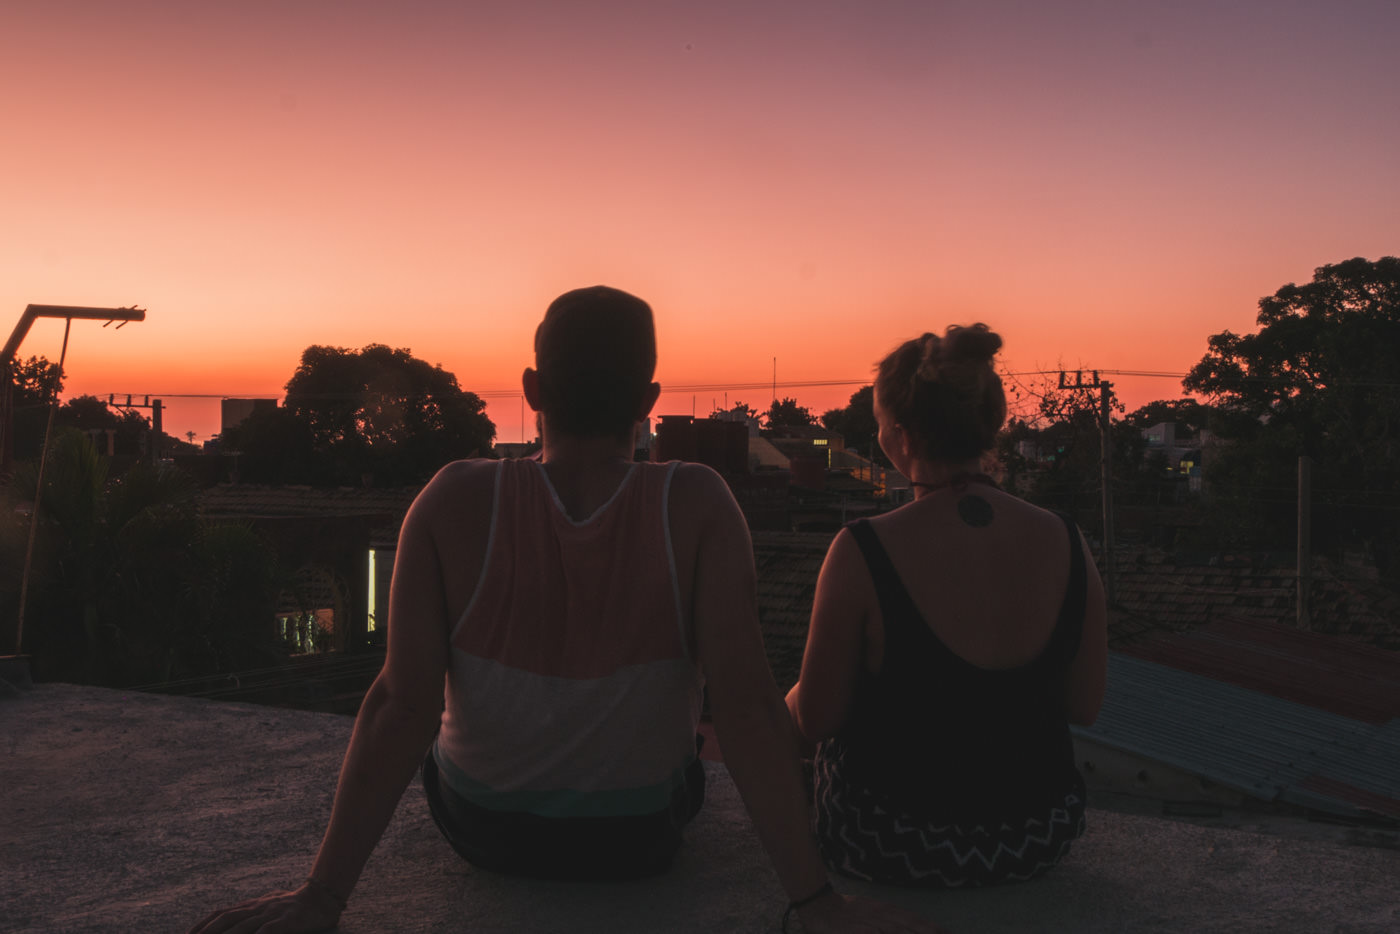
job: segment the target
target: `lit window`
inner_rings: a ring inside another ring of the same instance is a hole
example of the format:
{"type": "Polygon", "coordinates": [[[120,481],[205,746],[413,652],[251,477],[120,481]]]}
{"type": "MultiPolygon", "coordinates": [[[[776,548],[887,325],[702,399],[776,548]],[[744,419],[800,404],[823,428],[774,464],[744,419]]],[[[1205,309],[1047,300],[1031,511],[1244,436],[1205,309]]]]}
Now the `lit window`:
{"type": "Polygon", "coordinates": [[[373,548],[368,553],[368,592],[367,596],[368,614],[368,631],[375,631],[379,628],[375,613],[376,605],[376,552],[373,548]]]}

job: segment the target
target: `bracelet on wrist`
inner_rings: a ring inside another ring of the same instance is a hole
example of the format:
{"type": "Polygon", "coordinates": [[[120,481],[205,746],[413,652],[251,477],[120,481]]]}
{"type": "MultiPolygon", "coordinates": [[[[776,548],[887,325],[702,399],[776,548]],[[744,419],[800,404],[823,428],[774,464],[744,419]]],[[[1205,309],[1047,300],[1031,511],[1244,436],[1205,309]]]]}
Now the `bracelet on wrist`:
{"type": "Polygon", "coordinates": [[[788,934],[788,924],[792,915],[803,908],[829,895],[835,894],[834,888],[831,882],[827,881],[813,893],[803,898],[791,901],[782,917],[781,928],[783,934],[788,934]]]}
{"type": "Polygon", "coordinates": [[[317,879],[313,876],[308,876],[306,880],[306,886],[311,889],[323,895],[330,900],[342,911],[346,910],[347,903],[346,899],[340,896],[327,884],[317,879]]]}

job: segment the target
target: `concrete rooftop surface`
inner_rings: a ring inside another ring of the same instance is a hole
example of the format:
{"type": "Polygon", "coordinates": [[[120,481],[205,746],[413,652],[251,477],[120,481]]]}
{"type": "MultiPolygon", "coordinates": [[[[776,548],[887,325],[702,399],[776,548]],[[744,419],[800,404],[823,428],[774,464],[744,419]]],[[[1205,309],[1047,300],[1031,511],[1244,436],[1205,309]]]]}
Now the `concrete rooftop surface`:
{"type": "MultiPolygon", "coordinates": [[[[0,703],[0,932],[180,932],[217,907],[299,883],[307,873],[327,817],[351,717],[49,683],[0,703]]],[[[1267,818],[1193,823],[1091,806],[1088,832],[1060,866],[1036,882],[978,890],[923,893],[883,889],[835,879],[839,891],[879,896],[936,919],[952,932],[1400,931],[1400,856],[1391,833],[1376,836],[1383,845],[1358,845],[1365,831],[1267,818]]],[[[412,784],[341,920],[341,932],[776,932],[784,898],[723,765],[711,763],[706,807],[687,831],[686,845],[669,875],[630,884],[547,883],[503,877],[475,869],[457,858],[432,825],[420,786],[412,784]]]]}

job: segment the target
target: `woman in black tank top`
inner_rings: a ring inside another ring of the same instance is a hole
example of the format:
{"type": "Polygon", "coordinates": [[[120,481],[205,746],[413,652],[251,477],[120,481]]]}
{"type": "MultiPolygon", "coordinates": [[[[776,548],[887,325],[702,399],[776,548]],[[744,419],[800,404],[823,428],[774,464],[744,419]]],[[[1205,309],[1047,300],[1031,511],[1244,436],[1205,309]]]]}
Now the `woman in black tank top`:
{"type": "Polygon", "coordinates": [[[1084,784],[1075,767],[1069,722],[1092,722],[1101,701],[1106,657],[1105,609],[1101,583],[1072,520],[1044,512],[1001,491],[978,469],[1005,417],[1005,399],[991,361],[1002,340],[982,324],[906,342],[881,363],[874,392],[881,447],[915,488],[915,502],[873,520],[852,522],[835,540],[823,566],[801,678],[787,699],[800,733],[815,743],[815,822],[824,857],[835,871],[872,881],[935,887],[991,884],[1033,878],[1057,863],[1084,828],[1084,784]]]}

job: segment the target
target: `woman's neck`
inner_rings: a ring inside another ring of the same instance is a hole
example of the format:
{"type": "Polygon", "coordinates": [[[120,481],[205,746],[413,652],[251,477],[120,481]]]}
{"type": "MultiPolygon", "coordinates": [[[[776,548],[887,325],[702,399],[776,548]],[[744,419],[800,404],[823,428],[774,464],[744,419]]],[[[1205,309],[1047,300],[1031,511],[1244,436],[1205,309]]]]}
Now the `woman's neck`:
{"type": "Polygon", "coordinates": [[[912,463],[909,477],[916,499],[969,479],[986,477],[981,470],[981,458],[974,458],[965,461],[955,462],[916,460],[912,463]]]}

